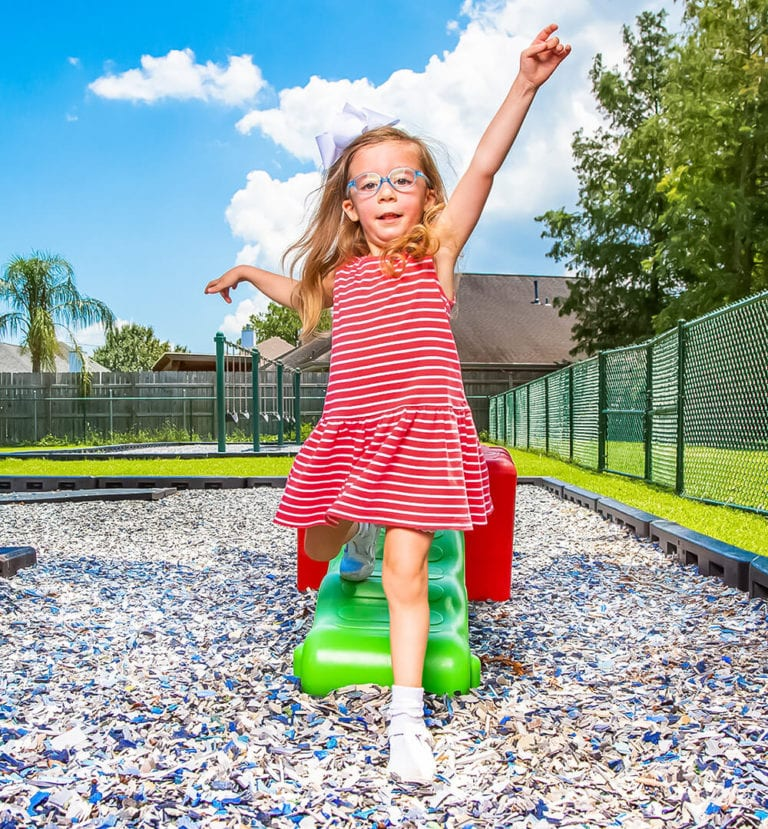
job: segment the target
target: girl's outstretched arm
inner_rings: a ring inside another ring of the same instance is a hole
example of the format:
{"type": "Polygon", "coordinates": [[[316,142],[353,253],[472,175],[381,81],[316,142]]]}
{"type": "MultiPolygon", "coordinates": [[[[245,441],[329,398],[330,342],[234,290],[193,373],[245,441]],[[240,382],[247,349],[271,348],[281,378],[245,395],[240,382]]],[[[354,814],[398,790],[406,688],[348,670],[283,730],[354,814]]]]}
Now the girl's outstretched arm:
{"type": "Polygon", "coordinates": [[[273,301],[290,308],[296,309],[295,298],[299,283],[288,276],[278,274],[247,265],[237,265],[226,272],[220,277],[209,282],[205,288],[205,294],[211,294],[220,293],[222,297],[227,303],[231,303],[230,291],[235,289],[242,282],[248,282],[273,301]]]}
{"type": "Polygon", "coordinates": [[[505,99],[483,134],[468,168],[458,183],[437,223],[437,232],[443,254],[456,260],[479,219],[491,189],[494,177],[503,163],[518,133],[537,90],[550,76],[571,51],[570,45],[565,45],[553,34],[557,28],[556,24],[550,24],[541,31],[521,56],[519,71],[505,99]]]}

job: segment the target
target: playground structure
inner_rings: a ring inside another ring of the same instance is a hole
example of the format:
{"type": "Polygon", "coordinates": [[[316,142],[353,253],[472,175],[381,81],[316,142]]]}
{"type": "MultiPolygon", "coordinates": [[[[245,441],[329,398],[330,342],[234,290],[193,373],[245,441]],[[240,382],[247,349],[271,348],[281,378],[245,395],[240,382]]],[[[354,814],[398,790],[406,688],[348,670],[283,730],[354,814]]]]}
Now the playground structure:
{"type": "Polygon", "coordinates": [[[297,444],[301,442],[302,395],[300,370],[286,367],[281,361],[270,360],[260,355],[258,348],[247,349],[241,345],[227,341],[223,333],[215,334],[216,356],[216,436],[219,453],[226,452],[227,435],[236,427],[241,431],[251,435],[253,451],[260,451],[262,439],[266,433],[274,436],[277,446],[285,445],[287,430],[293,430],[293,439],[297,444]],[[285,371],[292,377],[286,393],[285,371]],[[272,370],[266,378],[262,377],[265,365],[272,370]]]}
{"type": "MultiPolygon", "coordinates": [[[[424,667],[424,688],[431,693],[464,693],[480,683],[480,662],[470,651],[468,636],[468,600],[505,600],[510,597],[514,525],[514,511],[517,476],[510,454],[501,447],[483,447],[488,468],[494,508],[487,525],[466,533],[450,530],[436,532],[429,553],[430,631],[424,667]]],[[[393,681],[389,648],[389,617],[381,580],[383,532],[379,540],[376,567],[370,579],[358,584],[341,580],[338,570],[340,555],[329,564],[312,561],[304,552],[303,531],[298,530],[297,582],[299,589],[319,588],[313,628],[294,652],[294,674],[300,678],[303,690],[309,694],[322,695],[346,685],[368,683],[391,685],[393,681]]]]}

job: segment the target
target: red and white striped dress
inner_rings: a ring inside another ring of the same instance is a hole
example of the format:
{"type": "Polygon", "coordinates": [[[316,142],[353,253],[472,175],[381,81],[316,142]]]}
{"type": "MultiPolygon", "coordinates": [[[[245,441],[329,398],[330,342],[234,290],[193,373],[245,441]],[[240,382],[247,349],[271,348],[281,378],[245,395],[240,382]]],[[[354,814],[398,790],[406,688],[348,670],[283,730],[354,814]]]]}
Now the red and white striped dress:
{"type": "Polygon", "coordinates": [[[322,417],[296,458],[274,521],[287,526],[298,527],[338,523],[338,519],[361,520],[385,526],[467,530],[486,523],[491,507],[487,468],[464,392],[457,350],[450,326],[451,303],[440,286],[432,258],[409,261],[401,278],[391,278],[383,274],[378,256],[366,256],[354,260],[336,271],[333,294],[333,327],[330,375],[322,417]]]}

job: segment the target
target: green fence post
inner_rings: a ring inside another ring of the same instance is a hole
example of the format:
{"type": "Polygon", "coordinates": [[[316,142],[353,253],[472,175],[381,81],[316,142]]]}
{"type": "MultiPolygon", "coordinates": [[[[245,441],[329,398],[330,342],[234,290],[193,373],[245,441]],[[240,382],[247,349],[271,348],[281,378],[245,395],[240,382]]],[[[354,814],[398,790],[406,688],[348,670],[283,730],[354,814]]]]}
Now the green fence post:
{"type": "Polygon", "coordinates": [[[605,472],[607,430],[607,412],[606,408],[607,400],[606,357],[605,353],[601,352],[598,355],[598,472],[605,472]]]}
{"type": "Polygon", "coordinates": [[[517,389],[512,389],[512,430],[513,428],[512,437],[512,446],[517,447],[517,389]]]}
{"type": "Polygon", "coordinates": [[[215,403],[216,421],[216,426],[218,446],[218,452],[222,453],[226,452],[226,430],[225,407],[225,391],[224,352],[225,338],[223,332],[218,332],[215,336],[216,366],[216,399],[215,403]]]}
{"type": "Polygon", "coordinates": [[[488,398],[488,429],[489,439],[493,441],[496,439],[496,424],[497,420],[496,411],[498,403],[495,395],[488,398]]]}
{"type": "Polygon", "coordinates": [[[276,376],[276,389],[278,424],[278,435],[277,446],[283,446],[284,441],[284,407],[283,372],[284,366],[279,360],[276,364],[277,375],[276,376]]]}
{"type": "Polygon", "coordinates": [[[257,348],[251,349],[252,399],[252,444],[254,452],[260,452],[260,389],[259,384],[260,354],[257,348]]]}
{"type": "Polygon", "coordinates": [[[526,397],[526,449],[530,449],[530,404],[531,402],[530,385],[525,386],[527,390],[526,397]]]}
{"type": "Polygon", "coordinates": [[[569,417],[569,460],[573,463],[574,453],[574,367],[570,365],[568,372],[569,417]]]}
{"type": "Polygon", "coordinates": [[[680,495],[684,489],[684,386],[685,364],[685,320],[679,320],[677,326],[677,387],[676,460],[675,492],[680,495]]]}
{"type": "Polygon", "coordinates": [[[647,347],[646,368],[646,409],[644,423],[645,458],[644,469],[644,479],[649,482],[652,480],[652,463],[653,455],[652,451],[653,431],[653,396],[652,392],[653,362],[653,346],[650,342],[647,347]]]}
{"type": "Polygon", "coordinates": [[[294,389],[294,408],[295,430],[295,442],[300,445],[301,441],[301,372],[298,368],[294,373],[293,381],[294,389]]]}
{"type": "Polygon", "coordinates": [[[549,456],[550,442],[549,438],[550,426],[549,388],[548,377],[544,377],[544,415],[545,437],[545,454],[549,456]]]}

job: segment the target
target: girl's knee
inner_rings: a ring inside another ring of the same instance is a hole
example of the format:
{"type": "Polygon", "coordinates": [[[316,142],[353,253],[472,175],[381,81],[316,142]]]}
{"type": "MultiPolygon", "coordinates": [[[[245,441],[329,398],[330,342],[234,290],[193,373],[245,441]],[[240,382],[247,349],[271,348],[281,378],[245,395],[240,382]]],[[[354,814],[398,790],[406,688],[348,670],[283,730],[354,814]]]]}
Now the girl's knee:
{"type": "Polygon", "coordinates": [[[338,549],[334,552],[332,547],[329,547],[326,541],[307,531],[304,540],[304,550],[307,556],[312,560],[321,562],[330,561],[338,553],[338,549]]]}
{"type": "Polygon", "coordinates": [[[387,539],[382,567],[382,577],[384,589],[389,600],[406,603],[425,602],[428,592],[428,554],[432,536],[407,530],[407,532],[394,534],[387,539]]]}
{"type": "Polygon", "coordinates": [[[328,550],[321,547],[314,547],[305,543],[304,551],[310,560],[321,562],[327,562],[334,558],[338,551],[334,552],[329,552],[328,550]]]}
{"type": "Polygon", "coordinates": [[[327,562],[336,556],[347,539],[349,533],[350,521],[334,526],[316,526],[307,528],[304,537],[304,550],[309,558],[316,561],[327,562]]]}

